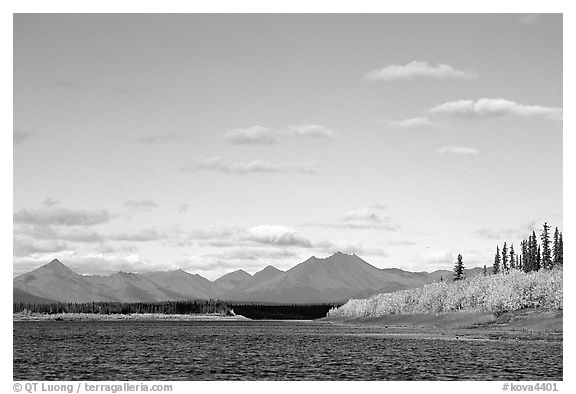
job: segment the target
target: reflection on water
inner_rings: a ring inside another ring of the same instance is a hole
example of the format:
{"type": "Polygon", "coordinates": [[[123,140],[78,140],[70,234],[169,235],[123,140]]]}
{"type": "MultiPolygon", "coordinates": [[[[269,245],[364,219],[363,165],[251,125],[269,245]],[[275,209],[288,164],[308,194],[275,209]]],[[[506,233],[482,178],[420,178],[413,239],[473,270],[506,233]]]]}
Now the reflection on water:
{"type": "Polygon", "coordinates": [[[426,336],[386,335],[386,329],[359,327],[347,327],[301,322],[250,321],[246,322],[123,321],[118,322],[14,322],[14,380],[323,380],[562,380],[562,342],[491,340],[484,341],[450,340],[426,336]]]}

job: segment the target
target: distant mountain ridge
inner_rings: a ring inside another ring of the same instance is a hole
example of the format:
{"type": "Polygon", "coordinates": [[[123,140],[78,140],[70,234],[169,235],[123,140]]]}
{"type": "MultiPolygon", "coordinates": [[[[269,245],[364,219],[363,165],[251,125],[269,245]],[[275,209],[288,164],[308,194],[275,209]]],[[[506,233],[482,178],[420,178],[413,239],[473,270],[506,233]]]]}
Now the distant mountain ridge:
{"type": "MultiPolygon", "coordinates": [[[[13,279],[14,301],[35,300],[30,302],[56,301],[67,302],[115,301],[124,302],[152,302],[172,300],[215,299],[243,302],[292,303],[320,303],[343,302],[351,298],[365,297],[373,294],[420,286],[440,279],[451,280],[452,272],[447,270],[428,272],[411,272],[398,269],[378,269],[354,254],[350,255],[338,252],[326,258],[312,257],[284,272],[270,265],[252,275],[243,270],[236,270],[211,281],[197,274],[192,274],[182,270],[160,271],[140,274],[119,272],[108,276],[81,275],[73,271],[58,260],[54,260],[47,264],[13,279]]],[[[476,268],[467,271],[468,276],[481,274],[482,268],[476,268]]]]}

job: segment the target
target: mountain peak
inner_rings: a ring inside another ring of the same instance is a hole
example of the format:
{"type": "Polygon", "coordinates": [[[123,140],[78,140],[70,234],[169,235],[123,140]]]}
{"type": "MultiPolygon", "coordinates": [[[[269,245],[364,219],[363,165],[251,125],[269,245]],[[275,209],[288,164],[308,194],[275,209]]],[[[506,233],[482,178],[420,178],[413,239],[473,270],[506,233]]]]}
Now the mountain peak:
{"type": "Polygon", "coordinates": [[[44,265],[43,268],[46,268],[51,270],[64,271],[71,271],[70,268],[69,268],[57,259],[53,259],[50,263],[44,265]]]}

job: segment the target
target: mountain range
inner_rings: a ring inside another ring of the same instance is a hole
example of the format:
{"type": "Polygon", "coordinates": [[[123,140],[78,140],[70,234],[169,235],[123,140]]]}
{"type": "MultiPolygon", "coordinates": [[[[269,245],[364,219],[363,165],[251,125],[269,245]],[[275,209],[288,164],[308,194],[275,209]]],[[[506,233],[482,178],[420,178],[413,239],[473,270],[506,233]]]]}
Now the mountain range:
{"type": "MultiPolygon", "coordinates": [[[[431,272],[410,272],[395,268],[378,269],[357,256],[338,252],[327,258],[312,257],[284,272],[270,265],[252,275],[243,270],[231,272],[213,281],[196,274],[191,274],[183,270],[161,271],[138,274],[121,272],[106,276],[78,274],[57,260],[14,278],[13,283],[14,302],[48,302],[52,301],[71,302],[111,301],[128,302],[151,302],[171,300],[214,299],[229,301],[275,303],[339,303],[355,297],[364,297],[374,294],[414,287],[452,277],[452,271],[442,270],[431,272]]],[[[467,276],[482,274],[482,268],[467,270],[467,276]]]]}

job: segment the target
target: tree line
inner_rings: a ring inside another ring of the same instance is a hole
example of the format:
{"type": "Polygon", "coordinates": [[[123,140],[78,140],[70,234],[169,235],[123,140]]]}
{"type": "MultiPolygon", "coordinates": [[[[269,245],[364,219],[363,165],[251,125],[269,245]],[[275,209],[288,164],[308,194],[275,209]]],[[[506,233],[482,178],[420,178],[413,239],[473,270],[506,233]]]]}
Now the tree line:
{"type": "Polygon", "coordinates": [[[13,304],[13,313],[26,312],[48,314],[73,313],[104,314],[136,314],[149,313],[172,314],[208,314],[212,313],[227,314],[231,314],[231,308],[225,303],[221,301],[207,300],[196,300],[192,301],[141,302],[91,302],[83,303],[61,302],[48,303],[18,302],[13,304]]]}
{"type": "Polygon", "coordinates": [[[508,247],[505,241],[501,249],[498,244],[497,246],[492,269],[493,274],[509,272],[510,269],[517,269],[525,272],[538,271],[541,269],[550,269],[563,266],[563,235],[556,226],[551,240],[550,235],[550,231],[551,227],[545,221],[539,238],[534,230],[527,238],[521,241],[519,254],[515,252],[513,243],[508,247]]]}
{"type": "MultiPolygon", "coordinates": [[[[550,269],[563,266],[563,236],[561,231],[556,226],[551,240],[550,235],[551,227],[545,222],[539,238],[537,236],[535,231],[520,243],[520,252],[517,254],[512,243],[508,248],[506,241],[501,247],[497,244],[492,270],[492,274],[506,273],[513,269],[521,270],[525,272],[538,271],[541,269],[550,269]]],[[[464,267],[462,255],[459,254],[453,270],[454,274],[453,281],[465,279],[464,267]]],[[[488,275],[488,270],[485,264],[483,270],[484,276],[488,275]]]]}
{"type": "Polygon", "coordinates": [[[223,315],[241,315],[251,319],[275,319],[306,320],[324,317],[331,308],[341,305],[332,303],[314,304],[277,304],[243,303],[226,302],[213,300],[194,300],[189,301],[143,302],[91,302],[83,303],[61,302],[45,303],[23,302],[14,302],[13,307],[13,313],[23,313],[59,314],[66,313],[109,314],[141,314],[145,313],[166,314],[210,314],[215,313],[223,315]]]}

